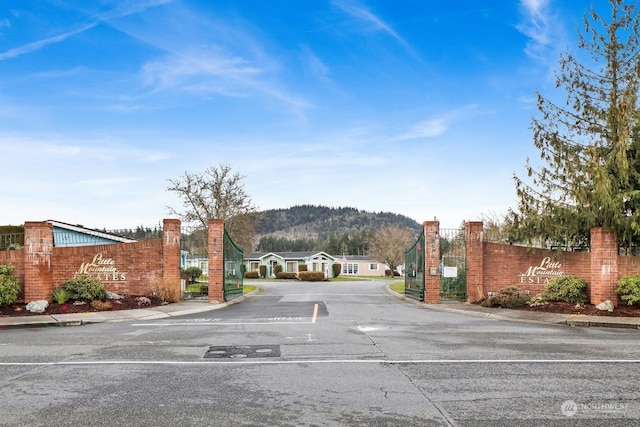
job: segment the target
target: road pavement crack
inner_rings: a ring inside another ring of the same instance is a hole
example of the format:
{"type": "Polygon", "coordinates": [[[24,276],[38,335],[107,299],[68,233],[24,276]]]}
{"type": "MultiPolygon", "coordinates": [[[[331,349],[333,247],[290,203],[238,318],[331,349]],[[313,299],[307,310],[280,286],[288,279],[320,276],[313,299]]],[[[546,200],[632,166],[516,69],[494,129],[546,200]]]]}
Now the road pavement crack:
{"type": "Polygon", "coordinates": [[[428,394],[415,383],[410,376],[409,376],[402,370],[400,366],[395,366],[398,372],[408,380],[411,384],[426,400],[426,401],[438,411],[447,424],[445,424],[452,427],[456,427],[457,425],[452,417],[448,413],[444,408],[430,398],[428,394]]]}

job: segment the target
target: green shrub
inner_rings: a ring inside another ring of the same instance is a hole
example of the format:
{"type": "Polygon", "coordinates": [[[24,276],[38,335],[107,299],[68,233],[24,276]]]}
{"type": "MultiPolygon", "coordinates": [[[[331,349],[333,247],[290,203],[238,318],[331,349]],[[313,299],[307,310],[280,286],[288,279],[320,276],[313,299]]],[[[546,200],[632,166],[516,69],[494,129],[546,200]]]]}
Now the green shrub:
{"type": "Polygon", "coordinates": [[[305,281],[323,281],[325,280],[324,273],[322,272],[318,272],[300,271],[298,274],[300,280],[305,281]]]}
{"type": "Polygon", "coordinates": [[[277,277],[278,274],[282,272],[283,268],[282,265],[276,264],[273,268],[274,275],[277,277]]]}
{"type": "Polygon", "coordinates": [[[199,278],[202,274],[203,273],[202,269],[201,269],[197,267],[190,267],[185,270],[185,272],[188,276],[191,283],[195,283],[197,278],[199,278]]]}
{"type": "Polygon", "coordinates": [[[587,283],[580,277],[572,275],[564,275],[555,278],[548,283],[540,294],[541,298],[547,301],[557,301],[571,303],[586,303],[588,299],[586,291],[587,283]]]}
{"type": "Polygon", "coordinates": [[[244,273],[244,278],[253,279],[257,279],[260,277],[258,271],[248,271],[244,273]]]}
{"type": "Polygon", "coordinates": [[[339,277],[342,271],[342,264],[338,263],[334,263],[332,266],[332,271],[334,279],[335,278],[339,277]]]}
{"type": "Polygon", "coordinates": [[[0,265],[0,307],[2,307],[16,303],[21,292],[18,279],[13,273],[14,267],[12,264],[0,265]]]}
{"type": "Polygon", "coordinates": [[[296,273],[286,272],[280,272],[276,274],[276,277],[279,279],[295,279],[297,278],[297,274],[296,273]]]}
{"type": "Polygon", "coordinates": [[[306,264],[299,264],[298,266],[298,270],[299,272],[303,272],[304,270],[304,272],[308,271],[308,268],[306,264]]]}
{"type": "Polygon", "coordinates": [[[635,276],[626,276],[621,278],[617,283],[617,287],[616,292],[620,297],[621,301],[627,301],[627,305],[631,305],[635,303],[640,302],[640,275],[635,276]]]}
{"type": "Polygon", "coordinates": [[[259,268],[260,277],[264,278],[266,277],[266,273],[267,269],[266,265],[260,265],[259,268]]]}
{"type": "Polygon", "coordinates": [[[91,276],[78,276],[63,283],[62,288],[69,293],[70,300],[82,300],[86,301],[101,300],[105,300],[107,297],[106,289],[99,279],[91,276]]]}
{"type": "Polygon", "coordinates": [[[501,289],[494,295],[483,301],[481,305],[485,307],[517,308],[526,305],[530,299],[530,295],[514,286],[501,289]]]}
{"type": "Polygon", "coordinates": [[[52,296],[54,301],[59,304],[64,304],[71,299],[68,291],[63,288],[58,288],[53,291],[53,295],[52,296]]]}

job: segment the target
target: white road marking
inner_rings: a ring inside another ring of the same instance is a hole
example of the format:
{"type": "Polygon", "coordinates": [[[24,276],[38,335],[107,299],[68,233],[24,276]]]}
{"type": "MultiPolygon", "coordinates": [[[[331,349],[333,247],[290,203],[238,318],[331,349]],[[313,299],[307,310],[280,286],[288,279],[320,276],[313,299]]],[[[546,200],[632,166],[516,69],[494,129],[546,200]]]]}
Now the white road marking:
{"type": "Polygon", "coordinates": [[[318,364],[386,364],[390,365],[405,364],[640,364],[640,359],[627,360],[623,359],[552,359],[548,360],[532,359],[491,359],[483,360],[467,359],[461,360],[439,359],[417,359],[395,360],[373,359],[332,359],[302,360],[247,360],[228,362],[212,359],[205,361],[180,361],[170,360],[166,361],[158,360],[118,360],[84,361],[38,362],[0,362],[0,366],[87,366],[110,365],[164,365],[187,366],[217,365],[228,364],[241,365],[245,364],[258,365],[318,364]]]}

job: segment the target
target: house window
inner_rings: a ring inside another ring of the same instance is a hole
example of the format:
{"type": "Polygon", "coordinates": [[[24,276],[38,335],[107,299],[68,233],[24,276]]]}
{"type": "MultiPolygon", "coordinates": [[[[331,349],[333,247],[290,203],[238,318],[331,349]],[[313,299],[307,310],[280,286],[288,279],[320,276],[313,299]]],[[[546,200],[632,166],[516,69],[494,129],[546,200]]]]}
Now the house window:
{"type": "Polygon", "coordinates": [[[250,271],[259,271],[260,262],[255,261],[251,261],[253,262],[250,262],[250,271]]]}
{"type": "Polygon", "coordinates": [[[297,273],[298,271],[298,263],[295,261],[287,261],[286,264],[286,272],[291,273],[297,273]]]}
{"type": "Polygon", "coordinates": [[[359,271],[359,265],[356,263],[344,263],[346,264],[342,264],[342,273],[345,274],[352,274],[357,275],[359,271]]]}
{"type": "Polygon", "coordinates": [[[378,271],[379,269],[379,264],[377,263],[370,263],[369,266],[369,270],[372,271],[378,271]]]}

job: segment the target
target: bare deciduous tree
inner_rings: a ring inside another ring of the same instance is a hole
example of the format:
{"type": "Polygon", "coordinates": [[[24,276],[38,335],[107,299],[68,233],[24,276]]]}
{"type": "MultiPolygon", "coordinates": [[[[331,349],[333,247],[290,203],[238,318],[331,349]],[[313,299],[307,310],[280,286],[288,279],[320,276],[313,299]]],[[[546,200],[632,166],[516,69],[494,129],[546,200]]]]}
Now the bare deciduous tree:
{"type": "Polygon", "coordinates": [[[405,250],[411,245],[413,238],[411,230],[401,227],[392,225],[382,227],[376,232],[369,245],[369,254],[374,258],[388,265],[392,272],[400,265],[404,263],[405,250]]]}
{"type": "Polygon", "coordinates": [[[217,166],[211,166],[201,173],[185,173],[176,179],[169,179],[167,190],[176,193],[182,201],[184,210],[180,212],[173,208],[169,207],[171,213],[179,216],[185,223],[202,225],[206,230],[209,219],[217,219],[224,220],[226,228],[235,243],[247,250],[252,250],[254,245],[255,231],[258,218],[258,212],[242,183],[244,176],[232,171],[229,165],[221,164],[217,166]]]}

